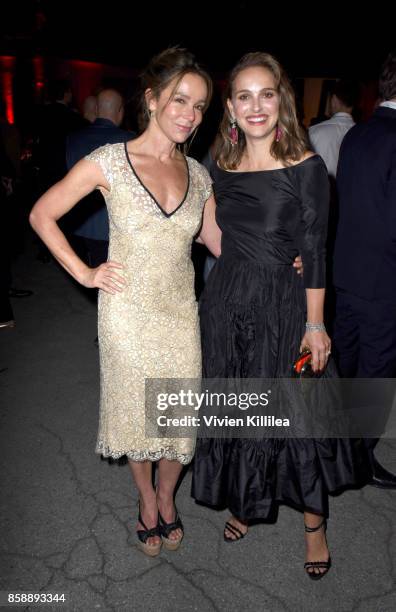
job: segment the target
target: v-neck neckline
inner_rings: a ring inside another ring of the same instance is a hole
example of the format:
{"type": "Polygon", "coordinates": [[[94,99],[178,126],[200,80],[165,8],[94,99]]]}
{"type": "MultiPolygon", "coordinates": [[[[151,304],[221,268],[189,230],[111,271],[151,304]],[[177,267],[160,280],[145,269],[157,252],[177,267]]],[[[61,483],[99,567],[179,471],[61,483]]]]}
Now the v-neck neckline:
{"type": "Polygon", "coordinates": [[[128,163],[134,175],[142,187],[151,198],[159,209],[167,219],[172,216],[181,208],[185,201],[188,195],[190,186],[190,171],[188,161],[185,155],[184,157],[187,171],[187,186],[185,194],[182,200],[178,206],[172,211],[168,213],[160,204],[155,197],[151,192],[144,184],[137,173],[132,163],[130,155],[127,149],[127,142],[124,143],[125,155],[128,163]]]}

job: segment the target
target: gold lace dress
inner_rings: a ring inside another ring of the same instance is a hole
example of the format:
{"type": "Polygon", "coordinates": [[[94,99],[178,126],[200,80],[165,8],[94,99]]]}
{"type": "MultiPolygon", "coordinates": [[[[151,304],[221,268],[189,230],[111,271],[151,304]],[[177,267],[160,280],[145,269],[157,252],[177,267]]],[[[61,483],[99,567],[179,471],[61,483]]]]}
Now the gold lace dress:
{"type": "Polygon", "coordinates": [[[111,190],[105,195],[110,228],[109,259],[124,265],[122,273],[127,284],[123,291],[114,295],[99,290],[99,313],[100,379],[101,389],[99,430],[96,452],[116,459],[124,455],[136,461],[167,459],[186,464],[192,460],[195,440],[187,438],[151,438],[145,436],[145,378],[199,378],[201,374],[201,350],[197,306],[194,289],[194,271],[191,259],[191,243],[201,224],[204,204],[211,193],[211,181],[206,169],[194,159],[186,157],[189,178],[185,198],[171,215],[165,212],[139,179],[128,156],[125,143],[102,146],[84,158],[99,164],[111,190]]]}

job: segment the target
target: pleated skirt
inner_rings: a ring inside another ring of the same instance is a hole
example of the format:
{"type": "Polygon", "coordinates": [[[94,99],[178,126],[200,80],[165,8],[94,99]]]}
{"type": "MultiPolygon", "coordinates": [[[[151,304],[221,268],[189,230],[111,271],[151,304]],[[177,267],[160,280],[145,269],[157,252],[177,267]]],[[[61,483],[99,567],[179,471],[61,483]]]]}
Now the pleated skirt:
{"type": "MultiPolygon", "coordinates": [[[[287,504],[301,511],[307,511],[328,516],[328,496],[346,488],[362,486],[370,477],[370,463],[362,439],[334,438],[266,438],[260,439],[234,438],[198,439],[193,467],[192,495],[197,501],[218,508],[227,508],[241,520],[270,519],[279,504],[287,504]]],[[[293,362],[297,355],[305,331],[306,313],[306,296],[302,279],[291,265],[270,266],[230,257],[220,257],[210,275],[200,301],[200,316],[204,378],[279,378],[291,376],[293,362]]],[[[326,370],[326,377],[337,377],[335,364],[330,361],[326,370]]]]}

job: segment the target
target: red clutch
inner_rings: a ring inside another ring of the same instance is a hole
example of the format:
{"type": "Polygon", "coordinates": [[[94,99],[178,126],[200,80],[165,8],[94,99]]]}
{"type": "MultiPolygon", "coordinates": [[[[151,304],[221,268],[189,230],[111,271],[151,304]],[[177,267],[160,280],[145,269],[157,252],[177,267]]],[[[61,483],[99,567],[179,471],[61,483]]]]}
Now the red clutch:
{"type": "Polygon", "coordinates": [[[293,373],[295,377],[304,378],[308,378],[319,377],[323,374],[323,370],[318,371],[314,372],[312,368],[312,355],[310,349],[304,348],[293,364],[293,373]]]}

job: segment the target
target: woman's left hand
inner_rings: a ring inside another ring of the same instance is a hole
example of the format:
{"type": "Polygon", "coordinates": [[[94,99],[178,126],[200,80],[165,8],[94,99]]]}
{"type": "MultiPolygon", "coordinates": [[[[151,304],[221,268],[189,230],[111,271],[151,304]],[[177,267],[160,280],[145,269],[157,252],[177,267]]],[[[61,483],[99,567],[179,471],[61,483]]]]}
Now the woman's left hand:
{"type": "Polygon", "coordinates": [[[324,370],[331,352],[331,340],[325,331],[307,331],[301,341],[300,350],[301,351],[305,348],[309,348],[312,354],[312,368],[315,372],[324,370]]]}

